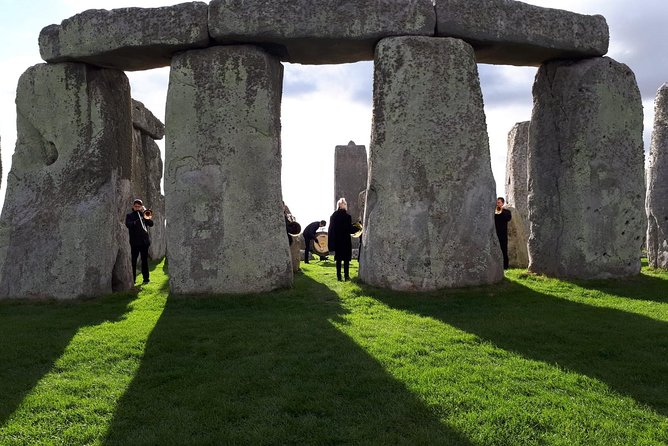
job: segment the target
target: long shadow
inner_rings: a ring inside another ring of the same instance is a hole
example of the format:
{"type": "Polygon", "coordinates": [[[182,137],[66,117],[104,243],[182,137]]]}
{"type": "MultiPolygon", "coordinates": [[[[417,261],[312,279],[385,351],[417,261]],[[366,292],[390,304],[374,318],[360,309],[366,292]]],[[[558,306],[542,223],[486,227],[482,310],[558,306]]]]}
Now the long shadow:
{"type": "Polygon", "coordinates": [[[668,303],[668,280],[644,274],[622,279],[600,280],[573,280],[569,282],[586,289],[598,291],[619,297],[637,300],[653,301],[660,303],[668,303]]]}
{"type": "Polygon", "coordinates": [[[668,417],[668,324],[632,313],[582,304],[540,293],[506,279],[501,285],[469,291],[453,291],[420,295],[387,291],[361,285],[361,293],[374,298],[391,307],[434,318],[489,341],[501,348],[521,354],[525,357],[561,366],[607,383],[611,388],[653,408],[668,417]]]}
{"type": "Polygon", "coordinates": [[[136,298],[136,294],[127,292],[111,295],[97,299],[65,303],[59,302],[26,302],[8,301],[0,302],[0,426],[4,425],[25,398],[35,386],[53,367],[79,329],[85,326],[94,326],[106,321],[119,320],[126,312],[131,301],[136,298]]]}
{"type": "Polygon", "coordinates": [[[104,442],[109,445],[168,444],[330,444],[334,443],[375,444],[435,444],[468,445],[469,441],[443,424],[418,398],[385,371],[380,364],[331,324],[344,313],[337,295],[325,286],[303,275],[297,275],[294,290],[250,296],[223,296],[203,298],[177,298],[170,296],[161,317],[148,340],[143,361],[131,385],[120,401],[104,442]]]}

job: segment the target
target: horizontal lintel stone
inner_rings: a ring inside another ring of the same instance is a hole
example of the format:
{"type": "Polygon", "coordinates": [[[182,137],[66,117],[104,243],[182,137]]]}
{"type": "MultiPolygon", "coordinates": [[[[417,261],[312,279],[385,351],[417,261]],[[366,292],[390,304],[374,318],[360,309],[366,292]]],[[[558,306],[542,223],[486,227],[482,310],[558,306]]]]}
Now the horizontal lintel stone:
{"type": "Polygon", "coordinates": [[[286,62],[313,64],[349,63],[364,60],[373,60],[375,44],[384,37],[413,35],[434,36],[436,16],[432,0],[325,0],[247,0],[242,2],[237,0],[212,0],[209,7],[209,30],[212,39],[221,44],[246,42],[259,44],[286,62]]]}
{"type": "Polygon", "coordinates": [[[436,0],[437,36],[459,38],[473,45],[478,63],[536,66],[553,59],[576,59],[606,55],[608,50],[609,30],[605,18],[600,15],[585,15],[557,9],[540,7],[513,0],[436,0]]]}
{"type": "Polygon", "coordinates": [[[149,110],[145,106],[142,102],[132,99],[132,122],[134,127],[135,127],[155,140],[159,140],[163,138],[165,133],[165,125],[149,110]]]}
{"type": "Polygon", "coordinates": [[[39,38],[40,53],[43,60],[51,62],[78,61],[100,66],[128,71],[142,70],[166,66],[170,65],[172,54],[183,50],[207,47],[210,41],[208,31],[208,5],[203,2],[190,2],[167,7],[149,8],[123,8],[108,10],[88,10],[64,20],[60,25],[50,25],[42,29],[39,38]]]}

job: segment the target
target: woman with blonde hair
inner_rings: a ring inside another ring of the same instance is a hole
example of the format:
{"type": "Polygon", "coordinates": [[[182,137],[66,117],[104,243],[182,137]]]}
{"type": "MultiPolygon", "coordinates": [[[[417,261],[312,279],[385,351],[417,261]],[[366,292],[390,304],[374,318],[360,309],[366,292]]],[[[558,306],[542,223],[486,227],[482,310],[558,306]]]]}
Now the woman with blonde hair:
{"type": "Polygon", "coordinates": [[[347,210],[347,203],[345,198],[340,198],[337,202],[337,210],[331,215],[328,232],[328,249],[334,252],[338,280],[342,282],[341,269],[341,265],[343,262],[344,276],[344,280],[350,280],[349,271],[349,265],[352,255],[352,246],[351,235],[359,230],[352,224],[352,219],[347,210]]]}

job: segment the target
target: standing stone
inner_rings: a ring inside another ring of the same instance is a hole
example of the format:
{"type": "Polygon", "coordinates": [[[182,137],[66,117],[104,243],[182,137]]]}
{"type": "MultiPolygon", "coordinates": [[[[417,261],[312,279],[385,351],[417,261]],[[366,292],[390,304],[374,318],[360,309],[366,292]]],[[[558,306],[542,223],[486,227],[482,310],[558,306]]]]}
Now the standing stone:
{"type": "Polygon", "coordinates": [[[366,147],[363,145],[356,145],[352,140],[346,145],[339,145],[335,147],[334,178],[334,203],[331,209],[336,209],[336,202],[342,197],[346,198],[348,205],[348,213],[352,216],[355,222],[359,212],[360,208],[358,204],[359,193],[366,189],[368,176],[368,168],[366,147]]]}
{"type": "Polygon", "coordinates": [[[649,165],[647,179],[647,195],[646,210],[648,219],[647,242],[647,252],[650,265],[656,268],[668,269],[668,82],[659,89],[655,102],[655,117],[649,157],[649,165]]]}
{"type": "Polygon", "coordinates": [[[280,107],[283,67],[277,60],[254,46],[223,46],[181,53],[172,60],[166,110],[166,127],[167,131],[165,188],[167,217],[167,235],[171,291],[176,294],[235,293],[261,292],[292,285],[290,253],[286,234],[281,192],[280,107]]]}
{"type": "Polygon", "coordinates": [[[516,209],[511,206],[503,206],[511,212],[512,218],[508,225],[508,248],[509,266],[512,268],[519,268],[526,269],[529,263],[528,252],[528,234],[526,230],[527,225],[524,216],[516,209]]]}
{"type": "Polygon", "coordinates": [[[526,121],[515,124],[508,135],[508,149],[506,163],[506,203],[514,207],[517,213],[521,214],[522,219],[525,226],[523,233],[528,237],[529,231],[528,208],[527,204],[528,188],[528,147],[529,129],[530,121],[526,121]]]}
{"type": "MultiPolygon", "coordinates": [[[[161,191],[161,185],[163,166],[160,151],[154,139],[161,139],[164,135],[164,125],[140,102],[133,99],[132,104],[133,138],[132,177],[132,197],[138,197],[142,199],[146,207],[153,211],[154,226],[150,228],[151,244],[149,248],[149,256],[153,259],[160,259],[165,256],[166,248],[165,210],[164,196],[161,191]]],[[[126,205],[129,212],[130,201],[126,205]]]]}
{"type": "Polygon", "coordinates": [[[303,235],[300,234],[296,236],[292,236],[292,243],[290,243],[290,250],[292,270],[293,273],[297,273],[300,269],[300,262],[303,257],[301,249],[303,249],[304,244],[304,240],[303,235]]]}
{"type": "Polygon", "coordinates": [[[533,87],[534,105],[529,136],[529,191],[528,202],[531,232],[529,241],[530,271],[556,277],[591,279],[629,276],[639,274],[641,250],[646,223],[644,208],[643,115],[641,98],[634,74],[628,67],[609,58],[595,58],[577,62],[567,61],[550,62],[540,68],[533,87]]]}
{"type": "Polygon", "coordinates": [[[95,296],[129,288],[131,284],[129,245],[120,196],[129,185],[131,136],[130,89],[127,77],[120,71],[94,68],[83,64],[35,64],[20,77],[17,89],[17,142],[7,186],[6,197],[0,222],[0,297],[69,299],[83,296],[95,296]]]}
{"type": "Polygon", "coordinates": [[[442,288],[495,283],[503,278],[502,258],[494,226],[495,184],[492,173],[485,118],[477,68],[472,48],[461,40],[447,38],[398,37],[383,40],[377,45],[374,78],[374,113],[370,154],[369,187],[367,191],[362,255],[360,263],[360,278],[366,283],[391,289],[424,291],[442,288]]]}

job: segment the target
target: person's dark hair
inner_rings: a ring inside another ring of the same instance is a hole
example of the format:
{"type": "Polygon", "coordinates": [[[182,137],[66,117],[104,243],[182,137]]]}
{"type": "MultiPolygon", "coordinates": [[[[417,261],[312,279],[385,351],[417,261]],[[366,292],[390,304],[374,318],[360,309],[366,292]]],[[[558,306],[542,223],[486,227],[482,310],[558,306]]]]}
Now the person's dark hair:
{"type": "Polygon", "coordinates": [[[135,199],[133,203],[134,204],[132,205],[137,204],[143,205],[143,204],[142,200],[138,199],[135,199]]]}
{"type": "Polygon", "coordinates": [[[498,197],[497,200],[501,200],[503,204],[504,202],[505,204],[505,199],[502,197],[498,197]]]}
{"type": "Polygon", "coordinates": [[[320,222],[320,226],[325,226],[327,224],[325,220],[321,220],[320,222]]]}

